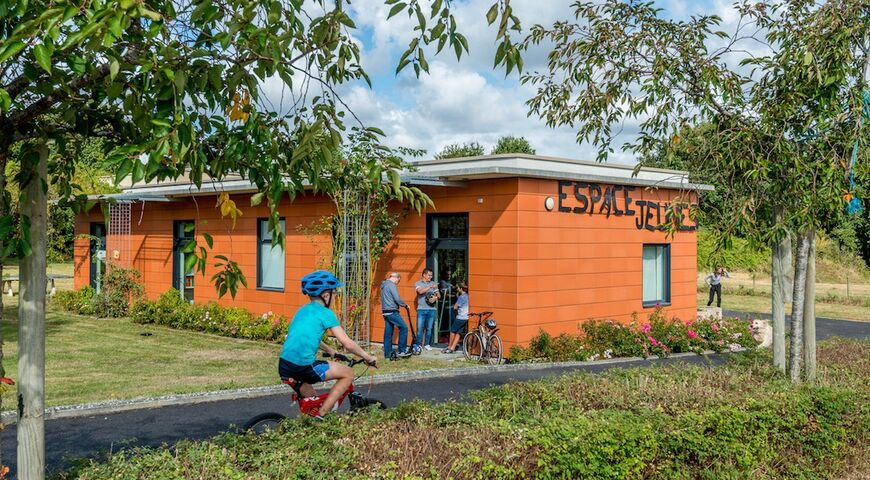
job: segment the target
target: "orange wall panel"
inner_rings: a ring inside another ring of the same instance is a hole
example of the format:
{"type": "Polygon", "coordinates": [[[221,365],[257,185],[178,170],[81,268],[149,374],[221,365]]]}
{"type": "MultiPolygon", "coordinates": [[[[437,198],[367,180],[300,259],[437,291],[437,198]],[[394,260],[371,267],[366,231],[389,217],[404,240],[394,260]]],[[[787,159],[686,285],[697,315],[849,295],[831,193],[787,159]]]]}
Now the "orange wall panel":
{"type": "MultiPolygon", "coordinates": [[[[546,198],[559,199],[558,180],[507,178],[466,182],[463,187],[421,187],[433,200],[437,209],[420,215],[414,212],[402,214],[395,233],[374,272],[371,339],[379,343],[384,329],[378,297],[380,282],[393,270],[403,274],[398,293],[410,304],[414,298],[413,283],[419,279],[426,264],[427,214],[464,213],[469,214],[468,269],[471,311],[494,311],[506,349],[515,344],[526,344],[542,328],[551,333],[576,332],[581,321],[604,317],[627,323],[635,312],[642,319],[653,309],[642,307],[642,253],[645,242],[671,245],[671,304],[666,307],[668,314],[690,319],[695,314],[696,240],[695,231],[681,231],[671,238],[660,231],[637,227],[647,218],[641,218],[638,201],[668,202],[679,195],[679,191],[634,189],[630,194],[635,215],[601,213],[599,202],[591,215],[545,210],[546,198]]],[[[303,275],[326,264],[331,249],[329,235],[312,234],[312,225],[335,208],[325,196],[310,194],[279,206],[286,223],[285,291],[277,292],[256,289],[257,219],[268,216],[266,205],[250,207],[249,195],[231,196],[243,213],[233,230],[231,220],[221,218],[212,196],[196,197],[198,210],[191,200],[134,205],[131,239],[133,266],[142,272],[148,298],[154,298],[171,288],[173,220],[199,220],[198,233],[207,232],[215,238],[205,277],[196,276],[195,301],[242,306],[257,314],[271,311],[290,316],[307,300],[296,288],[303,275]],[[209,280],[215,272],[213,256],[223,253],[239,263],[251,287],[242,289],[234,300],[228,296],[220,300],[209,280]]],[[[75,285],[80,288],[89,282],[88,240],[75,240],[75,285]]],[[[87,233],[90,221],[103,221],[98,209],[77,218],[76,233],[87,233]]],[[[570,188],[562,203],[573,208],[578,202],[570,188]]],[[[616,192],[616,207],[624,209],[624,198],[616,192]]],[[[395,205],[393,211],[400,213],[403,207],[395,205]]]]}

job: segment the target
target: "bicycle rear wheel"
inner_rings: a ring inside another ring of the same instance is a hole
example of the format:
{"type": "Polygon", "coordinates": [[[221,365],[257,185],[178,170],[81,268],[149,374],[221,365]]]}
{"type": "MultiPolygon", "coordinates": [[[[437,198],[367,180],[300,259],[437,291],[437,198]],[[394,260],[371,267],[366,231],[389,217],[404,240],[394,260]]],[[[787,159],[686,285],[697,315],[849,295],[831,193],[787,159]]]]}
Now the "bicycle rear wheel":
{"type": "Polygon", "coordinates": [[[268,413],[264,413],[256,416],[247,422],[244,427],[244,430],[259,434],[270,430],[274,430],[287,418],[280,413],[270,412],[268,413]]]}
{"type": "Polygon", "coordinates": [[[487,347],[487,359],[488,363],[492,365],[496,365],[501,362],[503,353],[502,348],[502,342],[500,338],[496,335],[491,335],[489,339],[487,347]]]}
{"type": "Polygon", "coordinates": [[[463,339],[463,351],[466,359],[471,360],[479,361],[482,353],[481,342],[480,338],[476,332],[468,332],[463,339]]]}

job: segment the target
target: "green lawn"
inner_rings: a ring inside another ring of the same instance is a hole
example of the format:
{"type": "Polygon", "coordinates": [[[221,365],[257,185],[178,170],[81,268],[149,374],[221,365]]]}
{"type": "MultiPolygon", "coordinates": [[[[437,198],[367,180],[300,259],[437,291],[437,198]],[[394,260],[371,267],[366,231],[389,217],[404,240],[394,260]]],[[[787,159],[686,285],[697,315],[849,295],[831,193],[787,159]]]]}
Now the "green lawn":
{"type": "MultiPolygon", "coordinates": [[[[46,403],[51,406],[110,400],[277,384],[276,367],[280,345],[227,338],[151,325],[138,325],[127,319],[99,319],[50,310],[47,316],[46,333],[46,403]]],[[[3,324],[4,348],[4,366],[9,377],[17,378],[17,324],[16,297],[10,306],[7,296],[7,310],[3,324]]],[[[373,373],[380,374],[399,371],[464,366],[465,362],[446,362],[415,357],[401,362],[389,362],[373,373]]],[[[3,409],[14,408],[14,387],[3,396],[3,409]]]]}
{"type": "MultiPolygon", "coordinates": [[[[761,293],[754,295],[740,295],[723,291],[722,304],[723,309],[771,314],[771,299],[769,293],[761,293]]],[[[816,315],[820,317],[866,321],[870,321],[870,308],[864,306],[833,303],[824,303],[817,300],[816,305],[816,315]]],[[[697,293],[698,307],[705,306],[708,299],[707,291],[697,293]]],[[[791,304],[786,304],[786,313],[790,312],[791,304]]]]}

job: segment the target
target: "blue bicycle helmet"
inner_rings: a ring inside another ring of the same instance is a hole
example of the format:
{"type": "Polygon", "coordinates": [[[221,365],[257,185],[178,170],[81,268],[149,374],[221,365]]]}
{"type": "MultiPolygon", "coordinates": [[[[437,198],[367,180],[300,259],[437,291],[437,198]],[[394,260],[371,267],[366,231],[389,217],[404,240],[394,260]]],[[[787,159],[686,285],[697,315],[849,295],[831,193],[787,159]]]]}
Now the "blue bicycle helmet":
{"type": "Polygon", "coordinates": [[[487,319],[485,323],[486,328],[491,329],[489,330],[495,329],[497,325],[495,320],[491,318],[489,319],[487,319]]]}
{"type": "Polygon", "coordinates": [[[324,270],[319,270],[310,273],[303,277],[301,281],[302,292],[306,295],[311,296],[318,296],[325,291],[329,290],[333,290],[343,285],[335,275],[328,271],[324,270]]]}

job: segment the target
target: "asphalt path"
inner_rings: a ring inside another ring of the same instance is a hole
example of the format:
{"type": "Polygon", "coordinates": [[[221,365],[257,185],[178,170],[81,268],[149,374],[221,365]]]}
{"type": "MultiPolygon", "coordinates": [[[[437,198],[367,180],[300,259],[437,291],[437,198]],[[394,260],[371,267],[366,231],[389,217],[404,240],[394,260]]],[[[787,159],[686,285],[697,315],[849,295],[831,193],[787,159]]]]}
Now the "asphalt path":
{"type": "MultiPolygon", "coordinates": [[[[832,337],[857,338],[870,338],[870,322],[842,320],[820,317],[816,317],[816,326],[817,340],[822,340],[832,337]]],[[[754,318],[771,319],[771,314],[751,313],[729,310],[723,310],[723,316],[737,316],[744,318],[748,315],[752,315],[754,318]]],[[[787,334],[790,329],[791,319],[791,315],[786,315],[785,321],[787,334]]]]}
{"type": "MultiPolygon", "coordinates": [[[[127,411],[104,415],[53,419],[46,421],[46,464],[49,471],[65,468],[72,459],[95,456],[133,446],[156,446],[175,443],[181,439],[203,439],[235,429],[256,415],[266,412],[279,412],[292,417],[296,415],[296,407],[290,404],[289,393],[250,399],[228,400],[127,411]]],[[[467,392],[490,386],[557,376],[573,371],[600,372],[609,369],[668,364],[677,362],[707,365],[725,362],[726,355],[710,355],[662,359],[654,359],[615,363],[594,363],[568,367],[563,366],[531,370],[491,372],[481,374],[434,378],[373,385],[357,384],[358,390],[391,406],[403,401],[417,399],[433,402],[441,402],[452,399],[468,400],[467,392]]],[[[870,338],[870,322],[854,322],[819,318],[817,326],[819,339],[835,336],[851,338],[870,338]]],[[[10,425],[0,435],[4,461],[15,473],[16,461],[15,425],[10,425]]],[[[726,315],[747,315],[741,312],[725,311],[726,315]]]]}

